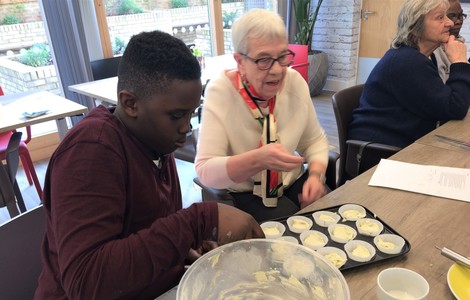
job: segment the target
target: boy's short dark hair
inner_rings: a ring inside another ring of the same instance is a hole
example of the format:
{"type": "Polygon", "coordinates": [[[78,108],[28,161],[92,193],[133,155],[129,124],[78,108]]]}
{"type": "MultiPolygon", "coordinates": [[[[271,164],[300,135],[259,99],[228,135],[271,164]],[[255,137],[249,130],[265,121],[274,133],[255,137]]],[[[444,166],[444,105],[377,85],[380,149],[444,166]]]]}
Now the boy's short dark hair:
{"type": "Polygon", "coordinates": [[[131,92],[138,98],[144,99],[153,94],[158,93],[164,93],[171,81],[176,79],[181,80],[200,80],[201,75],[201,71],[199,63],[185,43],[179,39],[167,33],[160,31],[153,31],[149,32],[143,32],[133,36],[130,40],[125,50],[119,66],[118,75],[118,91],[125,89],[131,92]]]}

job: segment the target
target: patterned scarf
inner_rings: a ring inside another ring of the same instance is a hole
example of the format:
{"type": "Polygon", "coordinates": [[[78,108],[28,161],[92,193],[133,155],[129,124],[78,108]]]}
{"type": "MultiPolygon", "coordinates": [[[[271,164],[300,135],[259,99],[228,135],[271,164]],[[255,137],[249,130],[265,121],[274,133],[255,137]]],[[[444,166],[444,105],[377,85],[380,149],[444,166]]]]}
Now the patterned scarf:
{"type": "MultiPolygon", "coordinates": [[[[239,88],[239,93],[245,101],[255,120],[258,122],[262,129],[262,135],[259,144],[259,148],[267,144],[279,142],[276,130],[276,119],[274,115],[274,109],[276,100],[276,96],[264,101],[268,101],[269,114],[265,116],[258,105],[255,100],[260,98],[253,97],[257,94],[252,87],[242,81],[240,74],[238,74],[239,88]]],[[[253,177],[254,183],[253,194],[262,198],[263,204],[267,207],[276,207],[278,199],[283,193],[282,172],[278,172],[273,170],[263,170],[253,177]]]]}

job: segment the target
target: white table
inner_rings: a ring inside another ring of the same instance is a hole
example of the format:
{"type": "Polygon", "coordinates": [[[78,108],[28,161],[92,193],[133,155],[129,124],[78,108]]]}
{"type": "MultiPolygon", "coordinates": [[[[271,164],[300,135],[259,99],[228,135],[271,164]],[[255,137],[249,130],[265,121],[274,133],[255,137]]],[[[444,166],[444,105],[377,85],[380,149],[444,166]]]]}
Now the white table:
{"type": "MultiPolygon", "coordinates": [[[[69,90],[74,92],[94,98],[98,100],[112,104],[117,104],[117,85],[118,77],[113,77],[69,86],[69,90]]],[[[203,85],[210,79],[225,69],[232,69],[237,66],[232,54],[227,54],[219,56],[205,58],[205,67],[202,71],[201,81],[203,85]]]]}
{"type": "Polygon", "coordinates": [[[0,99],[0,132],[4,132],[53,120],[55,120],[59,131],[59,135],[61,139],[65,136],[68,128],[65,118],[71,116],[82,115],[88,111],[87,107],[47,91],[30,91],[30,92],[1,96],[0,99]],[[32,118],[24,117],[23,113],[27,111],[41,111],[48,110],[47,114],[32,118]]]}

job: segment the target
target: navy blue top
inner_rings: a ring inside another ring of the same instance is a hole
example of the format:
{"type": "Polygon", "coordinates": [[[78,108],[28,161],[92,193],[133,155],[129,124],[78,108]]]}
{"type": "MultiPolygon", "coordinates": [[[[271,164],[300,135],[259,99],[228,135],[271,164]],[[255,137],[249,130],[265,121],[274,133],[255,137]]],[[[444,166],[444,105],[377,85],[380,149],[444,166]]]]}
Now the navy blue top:
{"type": "Polygon", "coordinates": [[[453,63],[450,68],[450,75],[448,81],[444,84],[433,61],[421,54],[417,49],[402,45],[399,49],[389,49],[384,56],[373,69],[366,82],[360,101],[360,105],[353,113],[353,118],[349,128],[349,139],[369,141],[401,147],[405,147],[437,127],[435,125],[454,119],[463,119],[466,115],[470,105],[470,63],[453,63]]]}

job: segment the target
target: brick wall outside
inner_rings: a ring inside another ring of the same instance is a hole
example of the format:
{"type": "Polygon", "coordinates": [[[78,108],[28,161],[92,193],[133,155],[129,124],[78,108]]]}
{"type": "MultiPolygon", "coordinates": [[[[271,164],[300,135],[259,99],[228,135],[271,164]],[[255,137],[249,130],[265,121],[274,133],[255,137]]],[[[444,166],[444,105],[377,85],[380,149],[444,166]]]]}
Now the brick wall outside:
{"type": "MultiPolygon", "coordinates": [[[[41,20],[40,10],[38,0],[0,0],[0,21],[6,14],[12,14],[20,18],[22,22],[36,22],[41,20]]],[[[162,10],[171,9],[170,0],[134,0],[134,2],[146,12],[157,10],[162,10]]],[[[106,12],[108,16],[113,16],[117,14],[117,6],[120,0],[108,0],[107,3],[106,12]]],[[[206,0],[188,0],[189,6],[201,6],[206,4],[206,0]]]]}
{"type": "Polygon", "coordinates": [[[147,13],[129,15],[113,16],[107,17],[107,20],[111,39],[114,40],[114,37],[118,37],[127,42],[133,34],[143,31],[150,31],[158,29],[170,33],[172,32],[172,14],[167,10],[159,11],[147,13]]]}
{"type": "Polygon", "coordinates": [[[32,45],[36,43],[46,43],[47,40],[42,20],[38,22],[34,22],[0,26],[0,52],[5,52],[11,49],[29,48],[32,45]]]}
{"type": "MultiPolygon", "coordinates": [[[[134,0],[135,3],[145,11],[158,10],[162,10],[171,9],[171,0],[134,0]]],[[[116,15],[117,9],[117,5],[119,2],[119,0],[108,0],[106,10],[107,15],[116,15]]],[[[188,6],[202,6],[206,4],[208,0],[188,0],[188,6]]]]}
{"type": "Polygon", "coordinates": [[[6,94],[10,94],[23,92],[31,90],[45,90],[50,91],[56,94],[60,93],[59,85],[55,69],[53,65],[36,68],[24,65],[18,62],[9,59],[3,56],[0,60],[0,84],[6,94]]]}
{"type": "Polygon", "coordinates": [[[4,17],[9,14],[16,16],[20,18],[21,22],[34,22],[41,21],[39,5],[37,0],[2,0],[0,3],[0,21],[2,21],[4,17]]]}
{"type": "MultiPolygon", "coordinates": [[[[207,28],[209,18],[206,6],[194,6],[190,8],[182,8],[167,10],[159,10],[147,13],[131,15],[113,16],[107,17],[111,38],[118,37],[126,41],[134,34],[141,31],[146,31],[158,29],[171,33],[188,43],[192,43],[196,37],[196,30],[199,28],[207,28]]],[[[28,48],[35,43],[44,43],[47,41],[43,23],[39,22],[25,23],[0,26],[0,53],[12,49],[28,48]]],[[[236,11],[240,16],[244,10],[243,3],[232,3],[230,4],[224,4],[224,11],[236,11]]]]}

